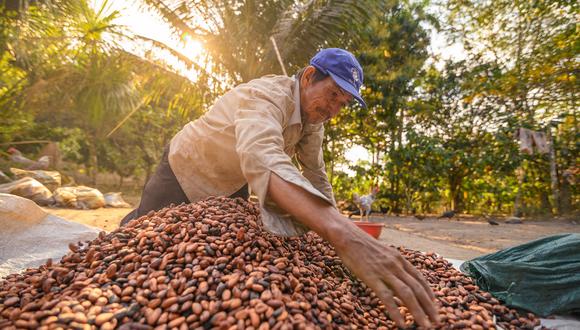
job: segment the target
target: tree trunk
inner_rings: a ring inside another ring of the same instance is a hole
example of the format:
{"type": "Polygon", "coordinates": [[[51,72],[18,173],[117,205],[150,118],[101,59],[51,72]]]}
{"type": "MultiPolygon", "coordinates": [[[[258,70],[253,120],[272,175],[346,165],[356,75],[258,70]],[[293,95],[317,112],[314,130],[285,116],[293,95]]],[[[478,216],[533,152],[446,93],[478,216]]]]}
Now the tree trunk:
{"type": "Polygon", "coordinates": [[[540,204],[541,214],[548,214],[552,215],[552,208],[550,203],[549,192],[543,189],[539,192],[540,196],[540,204]]]}
{"type": "Polygon", "coordinates": [[[31,1],[25,0],[8,0],[4,1],[4,6],[5,10],[10,11],[16,11],[20,14],[24,12],[28,9],[29,3],[31,1]]]}
{"type": "MultiPolygon", "coordinates": [[[[392,207],[393,213],[398,207],[398,199],[396,195],[396,184],[395,180],[397,167],[397,165],[395,161],[394,163],[389,174],[390,190],[390,194],[391,194],[390,198],[393,204],[393,209],[392,207]]],[[[394,158],[395,150],[395,136],[394,132],[391,132],[390,148],[389,152],[390,152],[389,158],[392,159],[394,158]]]]}
{"type": "Polygon", "coordinates": [[[561,201],[560,206],[563,215],[571,212],[573,210],[572,205],[572,199],[571,186],[566,177],[562,182],[561,188],[560,201],[561,201]]]}
{"type": "Polygon", "coordinates": [[[497,203],[496,212],[501,213],[502,213],[503,203],[503,202],[500,198],[497,203]]]}
{"type": "Polygon", "coordinates": [[[88,146],[89,156],[89,164],[90,176],[91,184],[95,187],[97,183],[98,167],[98,159],[97,150],[95,144],[95,142],[89,142],[88,146]]]}
{"type": "Polygon", "coordinates": [[[461,193],[461,186],[463,177],[458,175],[451,175],[449,178],[449,185],[451,201],[451,209],[459,213],[463,210],[463,199],[461,193]]]}
{"type": "Polygon", "coordinates": [[[550,127],[547,130],[547,136],[549,147],[550,168],[551,186],[552,190],[553,204],[554,214],[558,215],[561,213],[560,204],[560,198],[559,185],[557,173],[556,156],[554,143],[554,139],[552,137],[550,127]]]}
{"type": "Polygon", "coordinates": [[[522,212],[524,205],[523,206],[522,188],[525,177],[525,163],[524,165],[525,159],[520,166],[516,170],[516,175],[518,179],[518,186],[514,203],[514,207],[513,214],[514,216],[519,217],[522,215],[522,212]]]}
{"type": "Polygon", "coordinates": [[[330,165],[330,172],[329,181],[332,186],[334,174],[335,152],[334,145],[335,141],[334,137],[331,142],[331,146],[330,165]]]}

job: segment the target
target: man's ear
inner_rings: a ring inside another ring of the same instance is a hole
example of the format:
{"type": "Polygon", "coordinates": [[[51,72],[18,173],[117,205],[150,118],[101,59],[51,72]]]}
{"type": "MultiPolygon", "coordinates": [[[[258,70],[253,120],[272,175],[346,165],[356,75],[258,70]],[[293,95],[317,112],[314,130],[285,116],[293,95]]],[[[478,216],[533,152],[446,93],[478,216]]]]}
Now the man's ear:
{"type": "Polygon", "coordinates": [[[316,68],[310,65],[306,67],[302,74],[300,84],[305,87],[313,84],[314,75],[316,71],[316,68]]]}

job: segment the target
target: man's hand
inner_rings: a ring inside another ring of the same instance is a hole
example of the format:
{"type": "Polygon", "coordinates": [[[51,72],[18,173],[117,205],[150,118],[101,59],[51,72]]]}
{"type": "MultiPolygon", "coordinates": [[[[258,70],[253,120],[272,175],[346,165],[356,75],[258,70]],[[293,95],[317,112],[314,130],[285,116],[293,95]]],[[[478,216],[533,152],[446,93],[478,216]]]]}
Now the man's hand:
{"type": "Polygon", "coordinates": [[[345,265],[379,297],[385,306],[391,319],[396,322],[399,327],[404,327],[405,322],[392,297],[397,296],[406,305],[418,324],[427,328],[432,328],[431,322],[438,323],[438,312],[433,302],[434,298],[432,291],[420,273],[394,248],[381,244],[369,235],[354,226],[357,230],[353,230],[351,234],[342,239],[344,245],[336,244],[335,249],[345,265]]]}
{"type": "Polygon", "coordinates": [[[382,244],[360,229],[349,220],[344,217],[332,206],[298,186],[285,181],[272,172],[269,183],[269,197],[279,206],[318,234],[332,245],[345,265],[379,297],[385,306],[391,319],[400,327],[405,327],[404,317],[400,314],[394,300],[394,296],[398,297],[406,306],[417,322],[422,327],[431,328],[433,323],[439,323],[438,313],[434,303],[434,295],[422,275],[395,249],[382,244]]]}

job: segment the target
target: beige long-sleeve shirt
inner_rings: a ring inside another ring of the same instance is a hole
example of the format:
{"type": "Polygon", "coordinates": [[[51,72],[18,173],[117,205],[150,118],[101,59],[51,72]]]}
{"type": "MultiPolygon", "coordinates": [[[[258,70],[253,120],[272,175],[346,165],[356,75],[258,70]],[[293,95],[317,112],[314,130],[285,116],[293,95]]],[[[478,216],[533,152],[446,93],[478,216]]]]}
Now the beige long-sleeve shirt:
{"type": "Polygon", "coordinates": [[[283,212],[269,199],[267,194],[270,173],[274,172],[283,179],[299,186],[335,206],[332,189],[326,174],[322,151],[322,145],[324,129],[323,125],[302,124],[300,108],[299,81],[293,77],[269,75],[238,86],[219,98],[209,111],[198,119],[187,124],[171,141],[169,155],[169,163],[187,197],[192,203],[210,196],[231,195],[247,183],[260,202],[263,223],[268,230],[275,234],[287,236],[304,234],[308,229],[283,212]],[[300,168],[299,170],[292,161],[295,156],[300,168]]]}

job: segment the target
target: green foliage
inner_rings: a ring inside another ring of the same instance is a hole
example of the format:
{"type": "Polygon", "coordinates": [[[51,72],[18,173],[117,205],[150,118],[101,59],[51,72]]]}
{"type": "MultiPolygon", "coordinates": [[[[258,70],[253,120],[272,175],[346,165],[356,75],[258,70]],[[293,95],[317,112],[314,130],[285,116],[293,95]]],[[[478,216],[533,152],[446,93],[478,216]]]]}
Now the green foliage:
{"type": "MultiPolygon", "coordinates": [[[[102,1],[100,8],[92,8],[87,1],[56,0],[32,3],[15,11],[0,9],[0,143],[28,140],[55,140],[72,168],[83,167],[95,177],[99,170],[145,179],[153,170],[170,138],[187,122],[201,115],[225,88],[266,74],[282,72],[271,38],[275,40],[286,70],[290,73],[306,65],[315,51],[326,46],[352,49],[364,68],[365,82],[362,92],[369,109],[351,105],[327,125],[324,150],[328,174],[338,200],[350,200],[353,193],[364,194],[379,185],[378,206],[390,208],[394,212],[437,212],[450,208],[475,213],[513,213],[516,199],[520,201],[520,209],[529,214],[574,211],[580,202],[577,181],[579,139],[577,105],[578,3],[566,0],[508,1],[447,0],[438,7],[446,15],[435,17],[427,12],[433,7],[426,1],[361,1],[339,0],[291,1],[237,1],[142,0],[143,6],[161,15],[181,40],[194,39],[202,42],[208,53],[211,72],[157,40],[128,36],[124,28],[116,23],[121,13],[109,9],[110,1],[102,1]],[[521,155],[513,134],[520,127],[551,133],[555,140],[557,199],[552,192],[548,155],[521,155]],[[439,29],[464,47],[466,58],[462,61],[439,63],[429,54],[429,27],[439,29]],[[126,52],[120,45],[131,38],[167,52],[198,74],[195,83],[185,78],[166,62],[126,52]],[[371,159],[351,164],[344,155],[355,145],[365,147],[371,159]]],[[[32,154],[40,150],[38,145],[22,146],[23,152],[32,154]]]]}
{"type": "MultiPolygon", "coordinates": [[[[169,140],[170,136],[192,116],[198,116],[205,108],[205,100],[213,98],[204,79],[196,84],[165,69],[163,65],[126,53],[117,43],[127,38],[122,28],[115,23],[119,13],[109,9],[108,1],[102,2],[101,7],[94,11],[86,1],[57,1],[44,4],[35,4],[15,15],[2,17],[2,40],[0,68],[4,74],[0,76],[0,118],[5,118],[0,133],[0,142],[36,139],[58,141],[65,160],[85,164],[94,180],[99,170],[113,171],[123,177],[139,173],[150,173],[161,155],[163,147],[169,140]],[[140,147],[128,154],[136,146],[140,147]]],[[[34,152],[40,149],[24,147],[24,152],[34,152]]]]}
{"type": "Polygon", "coordinates": [[[550,186],[567,188],[568,184],[561,174],[568,168],[577,166],[578,137],[577,110],[577,54],[580,39],[577,30],[578,3],[571,1],[512,1],[502,0],[490,2],[450,0],[447,5],[449,12],[449,21],[453,35],[462,42],[468,56],[468,68],[472,76],[463,89],[472,93],[463,99],[475,106],[488,103],[497,115],[492,123],[506,132],[525,127],[538,131],[551,132],[555,139],[555,148],[557,179],[550,184],[549,157],[537,155],[525,158],[528,162],[519,164],[527,178],[518,190],[524,201],[524,205],[533,205],[532,210],[562,211],[560,204],[572,205],[573,201],[572,191],[568,190],[561,196],[554,195],[550,186]],[[566,121],[573,125],[564,125],[566,121]]]}
{"type": "Polygon", "coordinates": [[[468,53],[471,64],[488,70],[481,70],[480,81],[479,92],[485,95],[496,95],[499,101],[512,109],[520,122],[531,126],[547,121],[551,117],[574,107],[577,73],[577,55],[580,40],[577,27],[578,2],[563,0],[516,1],[500,0],[491,2],[450,0],[448,4],[449,12],[449,22],[453,28],[454,36],[461,40],[468,53]]]}
{"type": "MultiPolygon", "coordinates": [[[[405,117],[408,110],[410,98],[414,93],[414,81],[419,74],[428,55],[426,50],[429,40],[427,33],[421,25],[430,20],[429,16],[425,14],[423,4],[398,3],[387,7],[387,10],[375,14],[368,24],[364,25],[358,39],[353,48],[364,69],[365,75],[365,83],[362,93],[368,106],[367,110],[356,106],[346,109],[327,126],[327,141],[334,144],[335,139],[347,141],[347,145],[356,144],[362,146],[371,153],[370,165],[364,166],[350,164],[350,169],[357,172],[355,186],[351,190],[367,194],[371,186],[380,185],[382,189],[378,196],[389,199],[398,209],[402,194],[400,182],[404,165],[399,155],[403,146],[403,133],[405,129],[405,117]]],[[[348,164],[337,164],[343,167],[348,164]]]]}
{"type": "MultiPolygon", "coordinates": [[[[466,61],[446,63],[443,69],[424,65],[428,40],[424,27],[434,19],[425,13],[424,4],[398,4],[366,25],[357,53],[365,70],[365,87],[363,94],[369,105],[368,109],[349,108],[330,123],[327,138],[329,143],[347,145],[357,144],[366,148],[371,155],[370,163],[361,163],[349,166],[355,173],[353,191],[366,193],[371,185],[379,183],[382,189],[378,197],[387,201],[394,210],[402,209],[418,212],[431,212],[443,209],[485,213],[514,211],[515,196],[521,196],[527,214],[547,212],[551,209],[549,162],[548,156],[521,155],[513,135],[518,127],[526,127],[546,132],[548,123],[556,121],[555,136],[559,178],[558,184],[565,190],[559,202],[567,204],[568,210],[572,210],[579,194],[560,173],[577,165],[578,135],[577,115],[572,114],[576,107],[574,49],[578,50],[578,38],[573,17],[578,5],[567,1],[499,1],[489,2],[452,0],[444,4],[449,13],[446,30],[451,32],[467,51],[466,61]],[[520,185],[514,173],[520,168],[528,174],[520,185]]],[[[335,160],[333,166],[345,166],[335,160]]],[[[340,197],[350,198],[347,192],[340,197]]]]}

